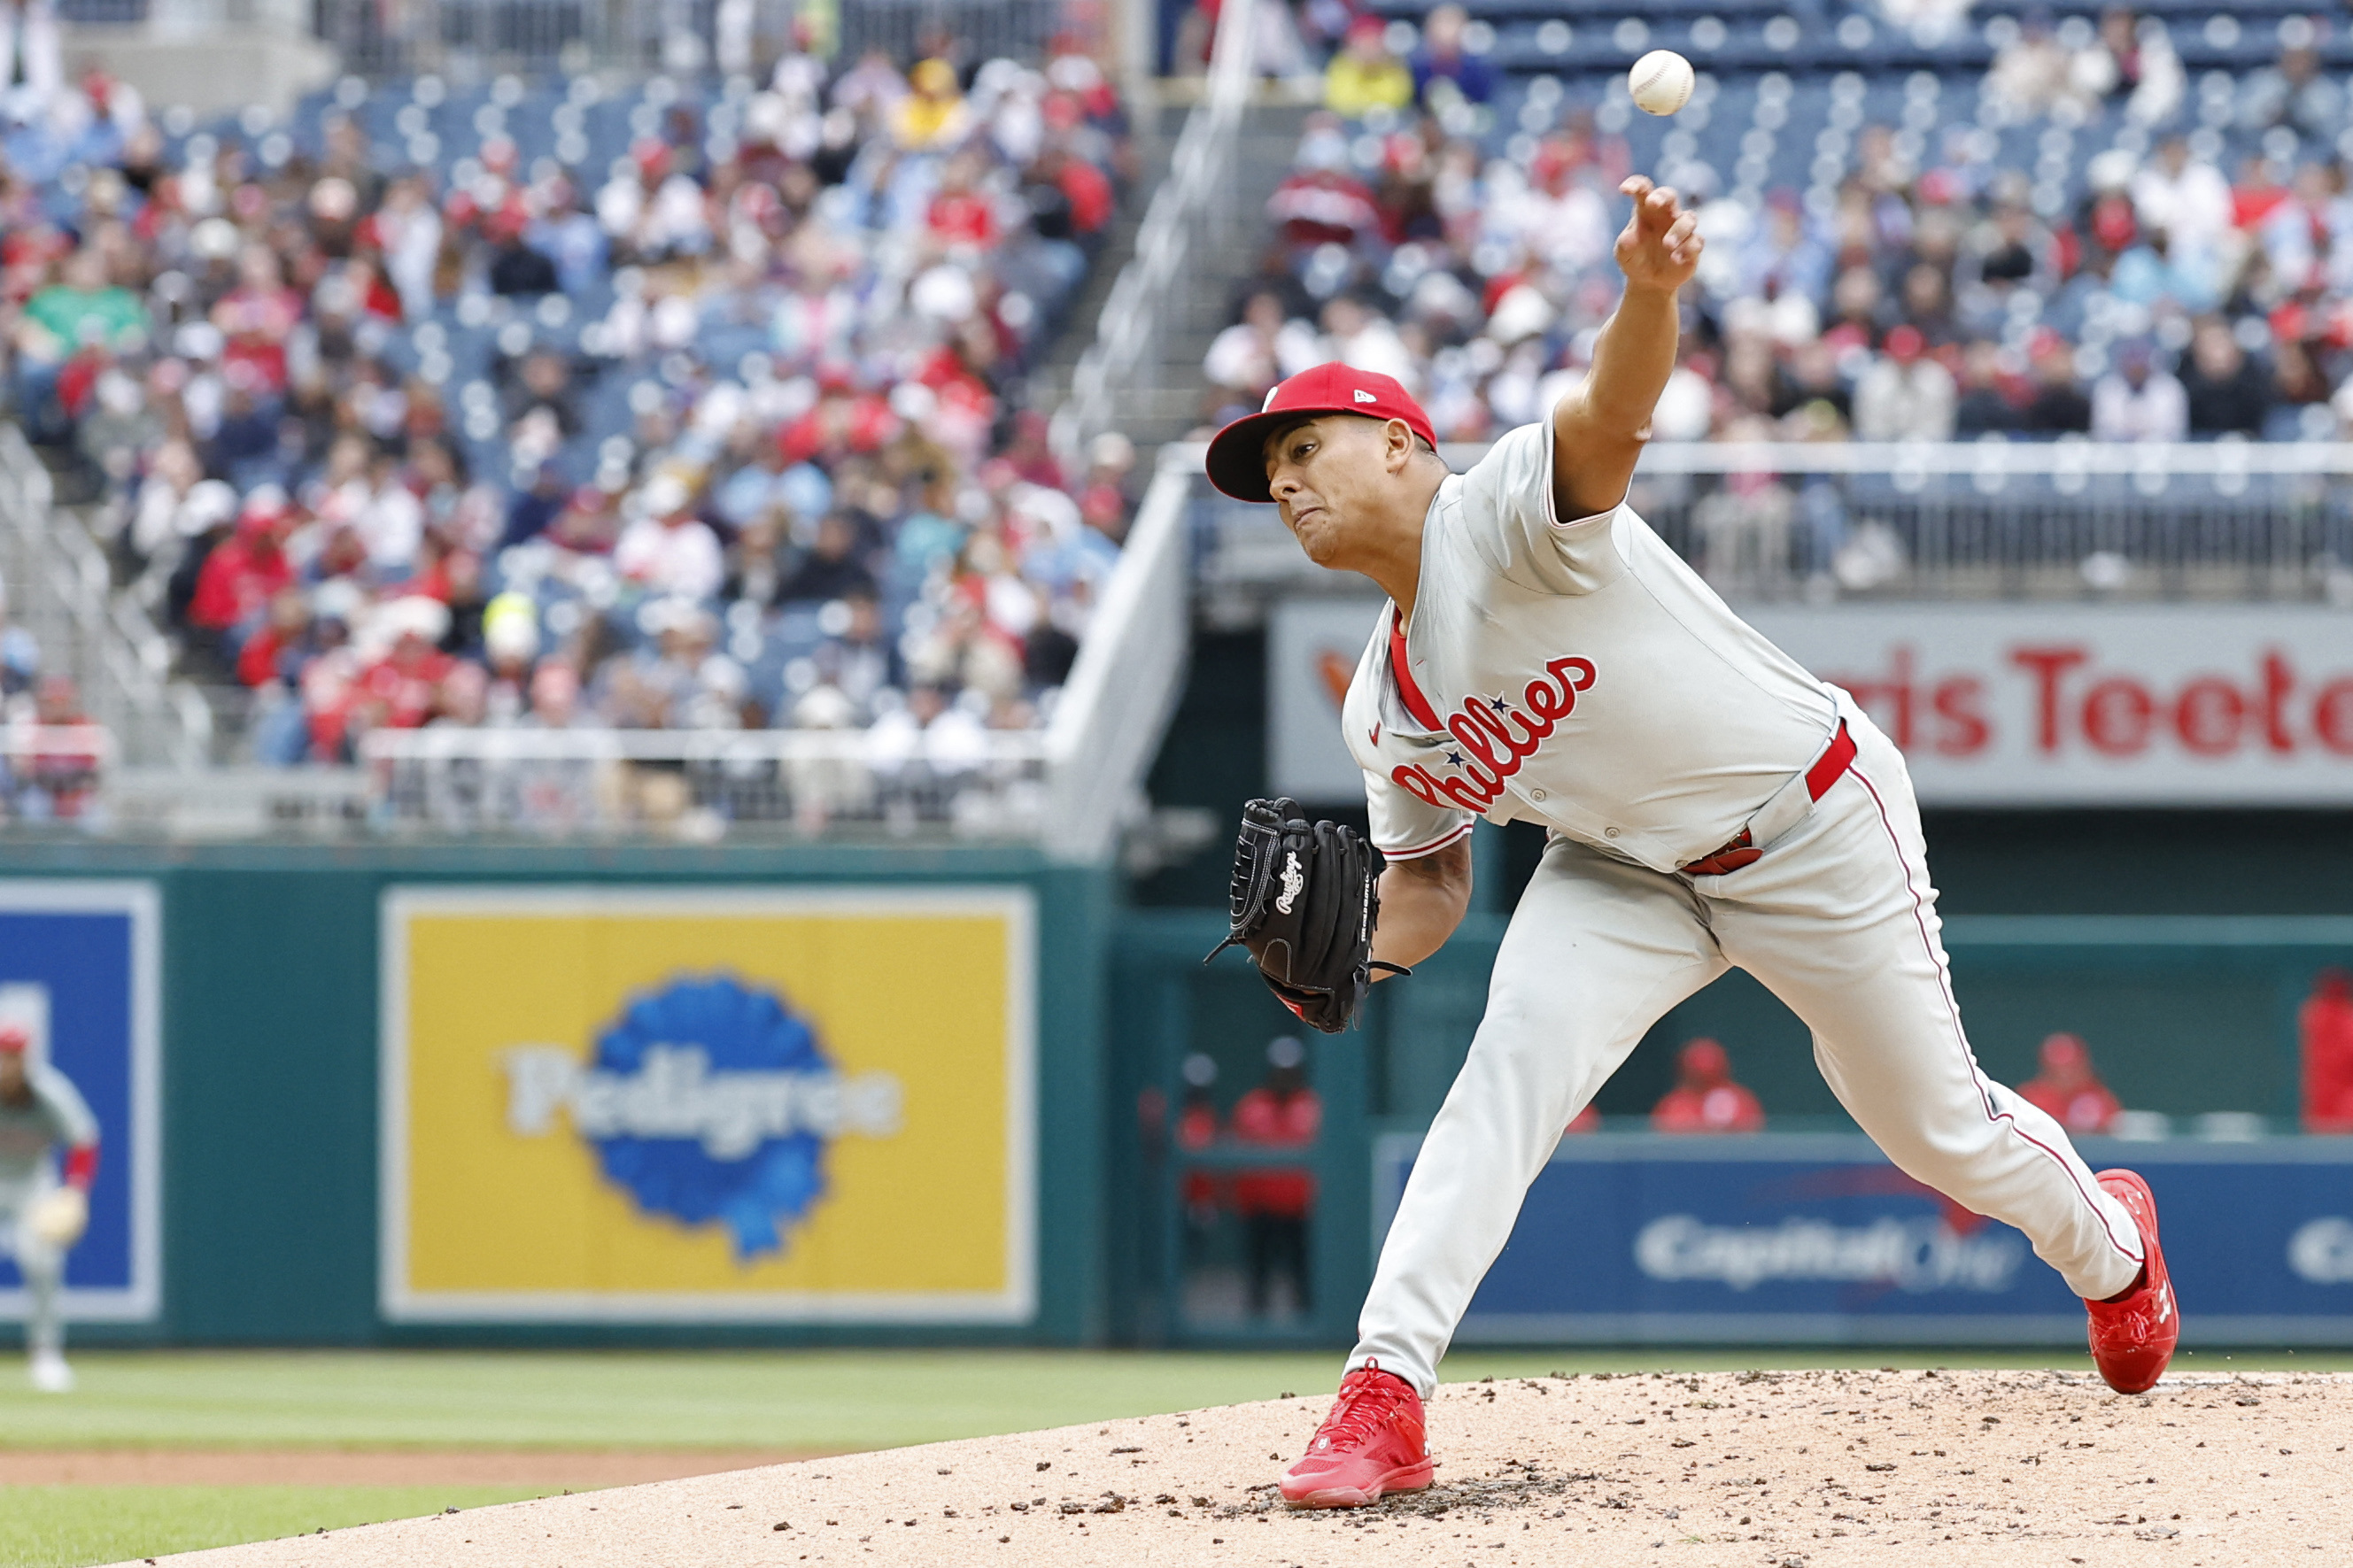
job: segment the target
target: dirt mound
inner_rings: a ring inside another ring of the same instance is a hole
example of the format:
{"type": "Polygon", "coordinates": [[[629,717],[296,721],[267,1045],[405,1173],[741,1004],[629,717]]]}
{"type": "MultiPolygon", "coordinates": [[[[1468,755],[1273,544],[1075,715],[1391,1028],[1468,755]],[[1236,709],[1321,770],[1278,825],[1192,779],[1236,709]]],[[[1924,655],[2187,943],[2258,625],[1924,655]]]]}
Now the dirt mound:
{"type": "Polygon", "coordinates": [[[2324,1564],[2353,1560],[2353,1377],[2185,1377],[2139,1397],[2117,1397],[2087,1373],[1757,1373],[1601,1375],[1447,1385],[1430,1410],[1440,1481],[1431,1491],[1351,1513],[1290,1514],[1271,1484],[1321,1418],[1328,1394],[825,1459],[496,1508],[168,1559],[205,1568],[339,1568],[420,1563],[544,1568],[797,1568],[797,1564],[1737,1564],[1751,1568],[1890,1563],[1888,1546],[1933,1549],[1938,1564],[2324,1564]]]}

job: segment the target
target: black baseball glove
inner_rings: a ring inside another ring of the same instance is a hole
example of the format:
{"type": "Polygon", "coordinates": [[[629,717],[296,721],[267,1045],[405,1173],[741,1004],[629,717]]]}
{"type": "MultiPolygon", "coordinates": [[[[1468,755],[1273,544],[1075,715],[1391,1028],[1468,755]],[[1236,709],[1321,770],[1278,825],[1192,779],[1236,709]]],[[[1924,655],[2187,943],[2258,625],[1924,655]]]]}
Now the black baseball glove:
{"type": "Polygon", "coordinates": [[[1370,960],[1370,949],[1378,917],[1377,856],[1353,828],[1328,821],[1310,823],[1295,800],[1252,800],[1244,808],[1231,886],[1229,936],[1208,955],[1211,960],[1230,945],[1243,944],[1252,955],[1267,985],[1295,1016],[1324,1033],[1338,1033],[1348,1026],[1366,997],[1374,967],[1406,974],[1404,967],[1370,960]]]}

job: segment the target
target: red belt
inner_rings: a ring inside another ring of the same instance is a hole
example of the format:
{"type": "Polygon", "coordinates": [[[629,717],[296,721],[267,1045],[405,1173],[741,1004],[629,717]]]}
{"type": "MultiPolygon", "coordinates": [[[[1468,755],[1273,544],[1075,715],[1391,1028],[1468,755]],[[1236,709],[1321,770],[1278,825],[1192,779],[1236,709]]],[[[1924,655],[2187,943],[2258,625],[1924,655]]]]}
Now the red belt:
{"type": "MultiPolygon", "coordinates": [[[[1810,798],[1818,802],[1848,770],[1856,757],[1857,749],[1842,719],[1831,745],[1805,773],[1805,784],[1810,798]]],[[[1745,827],[1736,837],[1714,853],[1679,868],[1682,874],[1693,876],[1723,875],[1759,860],[1764,851],[1754,846],[1749,830],[1745,827]]]]}

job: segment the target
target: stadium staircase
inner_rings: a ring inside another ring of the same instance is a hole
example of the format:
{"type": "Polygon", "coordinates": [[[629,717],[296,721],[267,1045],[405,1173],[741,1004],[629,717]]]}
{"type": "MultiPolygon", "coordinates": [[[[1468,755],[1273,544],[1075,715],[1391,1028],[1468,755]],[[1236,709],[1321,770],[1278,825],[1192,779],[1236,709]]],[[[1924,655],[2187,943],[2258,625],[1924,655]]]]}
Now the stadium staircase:
{"type": "MultiPolygon", "coordinates": [[[[1158,447],[1193,432],[1204,416],[1200,365],[1211,341],[1231,320],[1235,290],[1256,268],[1258,253],[1250,237],[1261,230],[1265,204],[1292,166],[1307,109],[1271,89],[1244,111],[1215,198],[1220,210],[1210,220],[1239,238],[1230,246],[1206,247],[1179,273],[1177,289],[1155,302],[1163,316],[1153,353],[1120,395],[1114,425],[1133,440],[1146,466],[1158,447]]],[[[1077,321],[1096,322],[1110,301],[1122,265],[1132,256],[1149,206],[1139,201],[1124,212],[1117,237],[1078,306],[1077,321]]],[[[1082,331],[1066,334],[1053,360],[1032,381],[1032,406],[1057,409],[1071,392],[1079,362],[1099,335],[1082,331]]],[[[1163,103],[1138,191],[1166,191],[1177,137],[1196,107],[1163,103]]]]}
{"type": "Polygon", "coordinates": [[[79,505],[80,476],[61,462],[54,473],[14,423],[0,423],[0,581],[5,584],[7,617],[32,634],[42,652],[43,670],[71,674],[78,681],[84,710],[110,732],[117,772],[163,773],[201,767],[213,757],[213,711],[194,685],[173,677],[173,647],[139,604],[115,587],[108,563],[79,505]]]}

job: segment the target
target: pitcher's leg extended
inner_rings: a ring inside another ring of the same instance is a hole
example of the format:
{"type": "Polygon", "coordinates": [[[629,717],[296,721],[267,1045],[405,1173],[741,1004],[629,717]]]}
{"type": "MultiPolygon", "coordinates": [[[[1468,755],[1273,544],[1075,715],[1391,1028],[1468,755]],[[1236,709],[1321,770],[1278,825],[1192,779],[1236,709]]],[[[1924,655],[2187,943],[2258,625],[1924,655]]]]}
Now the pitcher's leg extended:
{"type": "Polygon", "coordinates": [[[1624,864],[1564,840],[1550,847],[1518,905],[1496,958],[1485,1012],[1466,1060],[1419,1152],[1360,1317],[1360,1340],[1347,1364],[1353,1369],[1377,1363],[1427,1396],[1436,1384],[1435,1368],[1479,1282],[1510,1236],[1526,1188],[1549,1159],[1564,1130],[1660,1016],[1726,968],[1687,889],[1678,879],[1624,864]]]}
{"type": "Polygon", "coordinates": [[[1832,787],[1811,819],[1750,868],[1701,883],[1709,893],[1715,928],[1729,960],[1752,973],[1812,1028],[1818,1065],[1841,1102],[1900,1169],[1969,1209],[2018,1227],[2077,1294],[2096,1300],[2128,1289],[2142,1268],[2144,1246],[2135,1217],[2094,1178],[2055,1121],[1980,1071],[1969,1047],[1953,994],[1910,787],[1891,744],[1858,729],[1861,756],[1853,773],[1832,787]]]}

